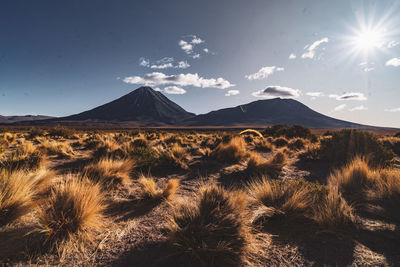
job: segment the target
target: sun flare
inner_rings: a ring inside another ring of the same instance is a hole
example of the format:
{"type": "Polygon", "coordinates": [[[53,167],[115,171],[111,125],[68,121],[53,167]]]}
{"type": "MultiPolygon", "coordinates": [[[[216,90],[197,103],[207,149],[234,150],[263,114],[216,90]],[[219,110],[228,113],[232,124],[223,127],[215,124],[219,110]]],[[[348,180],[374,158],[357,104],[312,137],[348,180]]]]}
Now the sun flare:
{"type": "Polygon", "coordinates": [[[362,50],[367,51],[375,48],[379,48],[382,44],[383,41],[381,32],[377,30],[366,30],[356,34],[355,38],[354,36],[354,41],[356,48],[362,50]]]}

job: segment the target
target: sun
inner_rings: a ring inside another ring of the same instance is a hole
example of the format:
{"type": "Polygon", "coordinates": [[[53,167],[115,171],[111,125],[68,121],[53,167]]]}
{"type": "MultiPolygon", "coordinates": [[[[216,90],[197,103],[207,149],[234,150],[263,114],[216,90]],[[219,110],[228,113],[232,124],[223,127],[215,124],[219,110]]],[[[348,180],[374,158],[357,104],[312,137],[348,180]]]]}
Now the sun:
{"type": "Polygon", "coordinates": [[[377,30],[364,30],[362,31],[357,33],[354,37],[354,44],[357,49],[365,51],[369,51],[373,49],[381,47],[383,42],[384,42],[383,38],[383,34],[381,31],[377,30]]]}

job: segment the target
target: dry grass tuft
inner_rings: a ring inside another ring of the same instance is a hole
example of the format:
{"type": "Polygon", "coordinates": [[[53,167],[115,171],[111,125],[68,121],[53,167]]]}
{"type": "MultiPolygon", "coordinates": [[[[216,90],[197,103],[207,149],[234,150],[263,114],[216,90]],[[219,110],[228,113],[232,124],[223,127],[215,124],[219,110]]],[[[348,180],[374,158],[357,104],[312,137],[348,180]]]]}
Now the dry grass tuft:
{"type": "Polygon", "coordinates": [[[84,251],[85,245],[92,243],[95,239],[95,233],[101,230],[104,225],[104,220],[103,213],[105,206],[103,202],[104,196],[101,192],[99,185],[94,184],[87,180],[81,180],[74,177],[69,177],[68,182],[57,185],[53,190],[49,198],[40,212],[40,231],[45,233],[48,237],[47,241],[52,250],[56,251],[61,255],[69,251],[84,251]]]}
{"type": "Polygon", "coordinates": [[[10,170],[27,169],[34,170],[44,166],[47,160],[45,155],[44,155],[38,150],[35,147],[31,142],[26,142],[24,141],[18,148],[0,163],[6,168],[10,170]]]}
{"type": "Polygon", "coordinates": [[[250,182],[248,190],[253,199],[260,207],[261,212],[257,214],[253,221],[257,223],[258,222],[265,223],[272,219],[285,220],[290,220],[309,217],[311,213],[311,208],[313,204],[313,197],[311,193],[313,191],[306,185],[296,180],[280,181],[267,179],[264,176],[261,180],[250,182]]]}
{"type": "Polygon", "coordinates": [[[9,171],[4,169],[0,171],[0,226],[5,225],[17,219],[30,211],[35,201],[37,201],[40,195],[44,194],[48,190],[53,177],[55,176],[55,172],[45,169],[41,169],[35,172],[30,173],[22,170],[16,171],[9,171]]]}
{"type": "Polygon", "coordinates": [[[75,155],[74,151],[71,146],[70,144],[53,140],[46,140],[42,142],[38,148],[40,150],[44,152],[44,154],[52,155],[56,155],[61,158],[73,158],[75,155]]]}
{"type": "Polygon", "coordinates": [[[331,188],[328,192],[324,194],[323,198],[314,206],[313,217],[314,221],[321,226],[333,230],[338,229],[342,229],[351,226],[354,222],[355,218],[353,212],[353,207],[347,204],[346,200],[342,197],[337,188],[331,188]]]}
{"type": "Polygon", "coordinates": [[[158,201],[165,199],[168,200],[173,198],[179,185],[179,180],[177,179],[173,179],[169,180],[167,184],[164,188],[160,189],[157,185],[152,177],[148,177],[142,176],[139,178],[139,182],[142,187],[143,191],[143,197],[149,199],[153,200],[158,201]]]}
{"type": "Polygon", "coordinates": [[[116,189],[122,187],[126,185],[130,182],[130,174],[134,166],[133,160],[116,160],[109,158],[105,158],[95,163],[90,164],[85,167],[83,173],[86,177],[92,181],[101,185],[103,189],[116,189]]]}
{"type": "Polygon", "coordinates": [[[212,153],[212,157],[213,155],[218,161],[228,163],[236,163],[242,160],[247,156],[246,143],[241,137],[232,137],[227,143],[221,142],[215,149],[212,153]]]}
{"type": "Polygon", "coordinates": [[[287,158],[286,154],[282,151],[278,151],[271,157],[273,158],[267,159],[263,158],[260,154],[254,152],[250,153],[249,161],[248,162],[247,171],[254,174],[259,174],[266,175],[272,178],[276,178],[279,174],[286,163],[287,158]]]}
{"type": "Polygon", "coordinates": [[[241,266],[245,256],[249,249],[250,235],[244,219],[245,215],[246,199],[243,195],[236,193],[234,194],[214,185],[202,188],[195,204],[193,205],[186,204],[178,207],[175,211],[170,225],[171,231],[169,242],[176,251],[171,258],[175,266],[241,266]]]}
{"type": "Polygon", "coordinates": [[[265,139],[263,139],[255,143],[255,149],[260,152],[268,152],[272,151],[274,147],[270,142],[265,139]]]}

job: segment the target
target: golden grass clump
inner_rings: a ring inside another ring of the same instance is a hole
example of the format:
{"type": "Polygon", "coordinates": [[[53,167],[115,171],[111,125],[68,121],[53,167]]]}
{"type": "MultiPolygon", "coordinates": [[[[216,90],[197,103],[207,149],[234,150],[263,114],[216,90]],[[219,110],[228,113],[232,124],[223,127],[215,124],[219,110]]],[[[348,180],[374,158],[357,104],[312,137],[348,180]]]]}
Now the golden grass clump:
{"type": "Polygon", "coordinates": [[[87,180],[81,180],[74,177],[69,177],[68,181],[60,184],[53,188],[50,196],[40,212],[40,231],[47,235],[47,241],[52,250],[56,251],[61,255],[69,251],[84,251],[85,245],[90,244],[95,240],[95,233],[101,230],[104,225],[104,218],[103,213],[105,209],[104,196],[101,192],[100,185],[94,184],[87,180]]]}
{"type": "Polygon", "coordinates": [[[2,169],[0,172],[0,226],[10,223],[29,212],[32,208],[34,202],[38,200],[39,196],[43,194],[48,190],[53,177],[55,176],[55,172],[45,169],[41,169],[35,172],[28,172],[23,170],[13,171],[2,169]]]}
{"type": "Polygon", "coordinates": [[[161,189],[159,188],[152,177],[148,177],[142,176],[138,180],[142,188],[143,192],[143,197],[149,199],[157,201],[164,200],[162,199],[168,200],[173,198],[178,188],[179,184],[179,180],[177,179],[173,179],[169,180],[165,187],[161,189]]]}
{"type": "Polygon", "coordinates": [[[340,229],[348,227],[352,225],[355,219],[353,211],[353,207],[346,202],[346,201],[341,195],[337,188],[329,188],[328,192],[325,193],[320,201],[314,205],[313,216],[314,221],[321,226],[330,229],[340,229]]]}
{"type": "Polygon", "coordinates": [[[24,169],[29,169],[33,170],[37,169],[41,167],[45,164],[47,160],[46,156],[41,153],[31,142],[24,141],[21,145],[6,158],[2,160],[1,164],[6,168],[11,170],[24,169]]]}
{"type": "Polygon", "coordinates": [[[119,144],[114,140],[110,138],[106,138],[108,139],[101,141],[101,143],[97,145],[97,146],[93,152],[92,156],[96,159],[106,158],[121,159],[127,157],[127,145],[122,146],[119,144]]]}
{"type": "Polygon", "coordinates": [[[201,188],[197,201],[193,204],[185,204],[178,206],[174,212],[170,227],[171,233],[168,240],[172,247],[175,251],[170,258],[173,262],[175,266],[241,266],[247,252],[248,254],[251,235],[245,222],[245,217],[246,197],[242,194],[229,192],[221,187],[215,185],[201,188]]]}
{"type": "Polygon", "coordinates": [[[278,151],[269,159],[263,158],[260,154],[253,152],[250,153],[250,155],[247,167],[247,171],[253,174],[259,174],[266,175],[272,178],[276,178],[279,174],[286,163],[287,157],[284,151],[278,151]]]}
{"type": "Polygon", "coordinates": [[[215,149],[212,153],[212,157],[213,155],[218,161],[226,163],[235,163],[239,162],[244,159],[247,155],[246,142],[240,137],[232,137],[229,141],[225,142],[221,142],[215,149]]]}
{"type": "Polygon", "coordinates": [[[40,150],[49,155],[56,155],[61,158],[72,158],[76,155],[73,149],[69,143],[52,140],[48,141],[49,140],[46,140],[42,142],[38,148],[40,150]]]}
{"type": "Polygon", "coordinates": [[[379,174],[375,171],[370,169],[366,161],[358,157],[344,167],[332,173],[328,178],[328,184],[332,187],[336,187],[343,195],[346,199],[350,199],[354,201],[359,201],[365,197],[365,190],[372,187],[379,179],[379,174]]]}
{"type": "Polygon", "coordinates": [[[126,185],[130,182],[130,174],[134,166],[133,161],[125,159],[123,160],[116,160],[109,158],[104,158],[99,161],[85,166],[83,173],[87,178],[96,183],[99,183],[103,189],[116,189],[122,187],[126,185]]]}
{"type": "Polygon", "coordinates": [[[258,211],[257,211],[253,220],[256,224],[260,222],[263,224],[274,219],[283,220],[281,219],[290,220],[309,217],[311,214],[311,209],[313,202],[313,198],[312,189],[308,186],[296,180],[279,181],[275,180],[270,180],[264,177],[260,180],[254,181],[249,184],[248,191],[253,200],[259,207],[258,211]]]}

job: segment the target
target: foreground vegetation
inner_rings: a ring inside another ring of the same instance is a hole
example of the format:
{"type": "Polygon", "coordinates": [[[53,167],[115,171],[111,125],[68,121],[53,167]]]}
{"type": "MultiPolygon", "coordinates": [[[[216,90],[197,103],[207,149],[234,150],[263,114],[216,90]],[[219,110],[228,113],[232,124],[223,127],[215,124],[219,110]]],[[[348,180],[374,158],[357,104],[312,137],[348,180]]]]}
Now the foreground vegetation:
{"type": "Polygon", "coordinates": [[[282,265],[400,265],[399,232],[400,177],[399,158],[400,136],[377,136],[371,133],[353,130],[332,131],[318,136],[302,126],[275,126],[262,131],[248,130],[242,132],[192,131],[171,132],[163,131],[81,131],[60,127],[12,132],[3,131],[0,135],[0,264],[13,265],[36,264],[142,266],[257,266],[282,265]]]}

